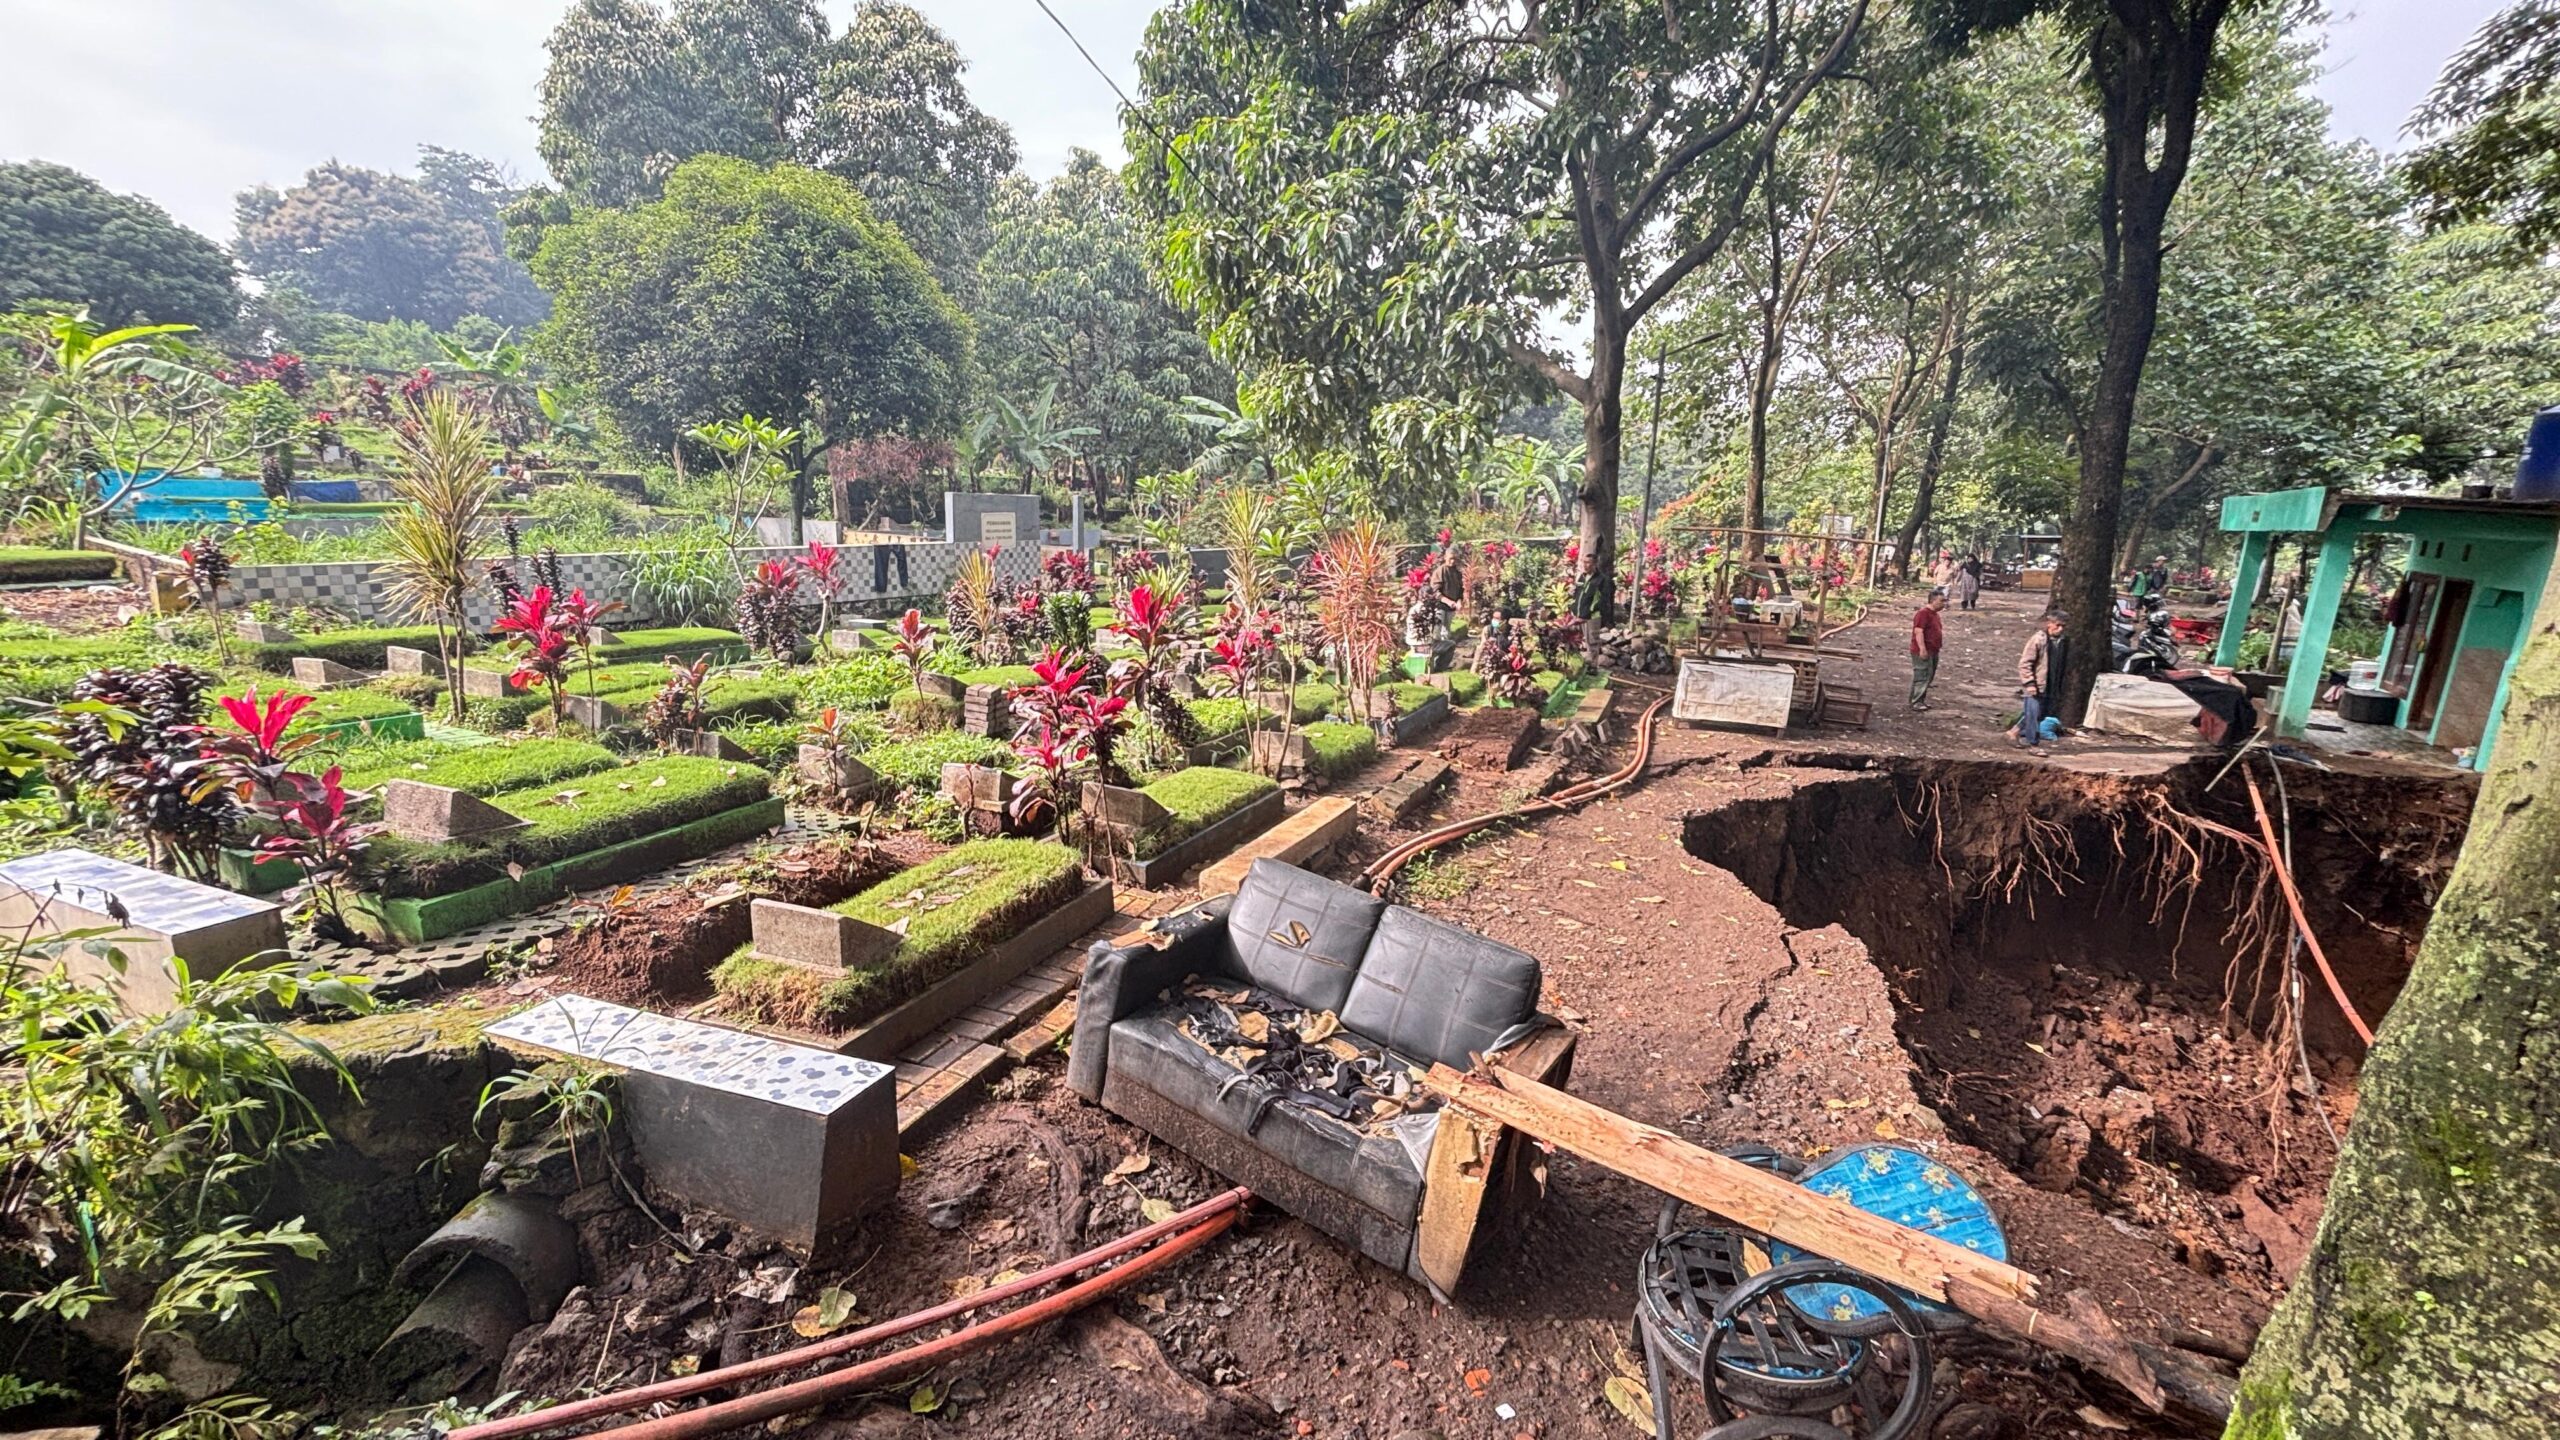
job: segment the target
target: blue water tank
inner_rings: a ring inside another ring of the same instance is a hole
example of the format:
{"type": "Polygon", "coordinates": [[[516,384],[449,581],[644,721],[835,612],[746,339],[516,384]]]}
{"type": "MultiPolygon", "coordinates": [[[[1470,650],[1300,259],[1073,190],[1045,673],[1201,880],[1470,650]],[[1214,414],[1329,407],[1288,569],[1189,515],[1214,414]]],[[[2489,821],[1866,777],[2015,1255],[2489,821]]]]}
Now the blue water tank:
{"type": "Polygon", "coordinates": [[[2514,499],[2548,501],[2560,500],[2560,405],[2539,410],[2531,423],[2525,448],[2514,480],[2514,499]]]}

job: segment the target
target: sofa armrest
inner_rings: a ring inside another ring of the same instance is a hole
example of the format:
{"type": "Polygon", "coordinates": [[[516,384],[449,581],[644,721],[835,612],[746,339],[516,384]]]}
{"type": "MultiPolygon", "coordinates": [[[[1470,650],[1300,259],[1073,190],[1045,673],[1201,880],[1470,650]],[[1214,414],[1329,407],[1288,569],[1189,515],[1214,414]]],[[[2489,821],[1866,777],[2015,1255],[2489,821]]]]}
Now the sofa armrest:
{"type": "Polygon", "coordinates": [[[1110,1026],[1149,1003],[1157,994],[1193,973],[1216,973],[1225,969],[1227,914],[1233,895],[1217,897],[1157,921],[1117,941],[1097,941],[1088,952],[1079,991],[1067,1078],[1070,1089],[1090,1100],[1099,1101],[1107,1071],[1110,1026]]]}

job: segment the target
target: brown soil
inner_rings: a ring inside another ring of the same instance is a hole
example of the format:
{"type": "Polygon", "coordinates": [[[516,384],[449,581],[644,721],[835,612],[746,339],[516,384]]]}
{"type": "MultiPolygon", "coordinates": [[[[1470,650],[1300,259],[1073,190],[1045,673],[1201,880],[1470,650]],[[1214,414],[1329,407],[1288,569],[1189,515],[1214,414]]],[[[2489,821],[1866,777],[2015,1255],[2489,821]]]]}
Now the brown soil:
{"type": "Polygon", "coordinates": [[[542,988],[564,990],[627,1004],[675,1005],[709,994],[709,971],[750,937],[750,898],[763,897],[804,905],[827,905],[848,897],[927,857],[937,848],[915,836],[902,835],[877,843],[838,837],[786,848],[705,877],[700,882],[608,904],[602,917],[544,944],[549,963],[538,977],[542,988]]]}
{"type": "MultiPolygon", "coordinates": [[[[2298,1013],[2282,1001],[2283,950],[2262,889],[2234,846],[2174,817],[2246,826],[2246,794],[2163,751],[2107,775],[2015,759],[1990,714],[2021,618],[2000,611],[1949,620],[1951,663],[1928,716],[1879,703],[1877,731],[1822,736],[1822,753],[1664,726],[1645,782],[1591,808],[1484,833],[1449,851],[1406,900],[1542,958],[1548,1007],[1582,1032],[1571,1088],[1590,1100],[1708,1146],[1760,1141],[1806,1155],[1881,1137],[1929,1147],[1978,1181],[2053,1306],[2076,1294],[2140,1340],[2186,1332],[2244,1346],[2281,1288],[2327,1179],[2329,1126],[2352,1118],[2355,1047],[2314,978],[2298,1013]],[[2297,1085],[2297,1025],[2314,1077],[2297,1085]]],[[[811,1434],[1226,1435],[1635,1437],[1603,1392],[1622,1355],[1635,1269],[1661,1197],[1604,1169],[1557,1154],[1544,1202],[1452,1306],[1274,1211],[1175,1269],[1161,1286],[929,1377],[937,1413],[917,1419],[902,1394],[836,1406],[811,1434]]],[[[1140,1225],[1145,1198],[1186,1205],[1225,1187],[1217,1175],[1063,1091],[1053,1051],[996,1084],[1000,1097],[912,1150],[920,1169],[841,1260],[794,1274],[786,1297],[766,1300],[785,1261],[688,1216],[714,1263],[688,1259],[655,1230],[630,1236],[539,1346],[520,1352],[504,1386],[558,1397],[795,1344],[786,1318],[829,1283],[849,1289],[866,1317],[897,1314],[1140,1225]]],[[[2298,861],[2316,926],[2363,1012],[2377,1018],[2399,986],[2474,793],[2466,780],[2287,771],[2298,861]]],[[[2143,1415],[2115,1388],[2044,1352],[1976,1337],[1952,1343],[1941,1369],[1939,1438],[2215,1434],[2208,1426],[2143,1415]]],[[[1423,825],[1504,805],[1521,775],[1462,767],[1449,791],[1406,831],[1365,833],[1335,868],[1345,875],[1423,825]]],[[[1898,665],[1898,619],[1839,639],[1898,665]]],[[[1691,1397],[1680,1429],[1705,1420],[1691,1397]]]]}
{"type": "Polygon", "coordinates": [[[1537,710],[1530,708],[1497,708],[1487,706],[1456,712],[1456,718],[1426,740],[1439,755],[1463,770],[1499,775],[1519,762],[1540,724],[1537,710]]]}
{"type": "Polygon", "coordinates": [[[0,593],[0,607],[11,619],[40,626],[59,633],[81,633],[121,627],[120,613],[124,608],[144,606],[147,598],[137,586],[96,581],[90,584],[0,593]]]}

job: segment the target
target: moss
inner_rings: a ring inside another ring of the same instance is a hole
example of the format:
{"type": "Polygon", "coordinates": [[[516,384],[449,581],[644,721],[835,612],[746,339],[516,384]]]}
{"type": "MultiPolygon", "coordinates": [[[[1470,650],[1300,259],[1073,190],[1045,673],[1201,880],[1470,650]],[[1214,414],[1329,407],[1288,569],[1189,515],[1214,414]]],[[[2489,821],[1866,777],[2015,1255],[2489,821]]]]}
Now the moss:
{"type": "Polygon", "coordinates": [[[863,754],[864,762],[882,778],[902,788],[932,790],[938,785],[944,763],[988,764],[1009,757],[1011,751],[1000,741],[952,730],[874,746],[863,754]]]}
{"type": "Polygon", "coordinates": [[[1394,683],[1384,687],[1398,715],[1412,714],[1425,706],[1442,693],[1434,687],[1416,682],[1407,681],[1394,683]]]}
{"type": "Polygon", "coordinates": [[[475,1048],[485,1043],[485,1027],[502,1017],[500,1011],[449,1005],[425,1008],[387,1011],[335,1021],[297,1021],[286,1027],[295,1038],[321,1046],[354,1068],[362,1057],[408,1054],[425,1050],[458,1050],[475,1048]]]}
{"type": "Polygon", "coordinates": [[[977,668],[960,672],[956,678],[966,685],[985,685],[1011,689],[1037,684],[1039,680],[1034,670],[1028,665],[1009,665],[977,668]]]}
{"type": "Polygon", "coordinates": [[[536,739],[508,745],[418,745],[398,748],[347,769],[342,781],[351,789],[373,789],[392,779],[410,779],[484,797],[529,786],[552,784],[618,767],[622,760],[601,746],[562,739],[536,739]]]}
{"type": "Polygon", "coordinates": [[[499,878],[512,868],[531,869],[717,815],[764,799],[770,792],[770,776],[755,767],[679,755],[652,760],[564,785],[550,782],[486,796],[493,806],[531,822],[530,826],[489,841],[424,844],[391,837],[376,841],[365,862],[377,892],[385,897],[438,896],[499,878]]]}
{"type": "Polygon", "coordinates": [[[1231,697],[1202,697],[1185,702],[1185,706],[1203,736],[1210,739],[1218,739],[1235,733],[1245,728],[1249,720],[1259,712],[1243,700],[1231,697]]]}
{"type": "Polygon", "coordinates": [[[1301,725],[1323,719],[1337,711],[1342,703],[1343,697],[1340,688],[1327,682],[1300,683],[1293,691],[1284,692],[1291,703],[1291,721],[1301,725]]]}
{"type": "Polygon", "coordinates": [[[54,550],[31,547],[0,547],[0,583],[33,583],[111,579],[117,572],[118,563],[115,557],[104,552],[54,550]]]}
{"type": "Polygon", "coordinates": [[[1449,674],[1449,692],[1453,705],[1470,708],[1483,705],[1488,695],[1486,677],[1471,671],[1457,671],[1449,674]]]}
{"type": "Polygon", "coordinates": [[[598,648],[598,658],[607,661],[629,658],[659,659],[672,654],[689,661],[703,654],[745,650],[744,637],[733,631],[707,627],[672,627],[621,632],[617,641],[598,648]]]}
{"type": "Polygon", "coordinates": [[[1379,752],[1377,738],[1370,726],[1350,722],[1320,721],[1306,726],[1302,731],[1311,754],[1312,767],[1319,777],[1331,778],[1354,771],[1374,760],[1379,752]]]}
{"type": "Polygon", "coordinates": [[[2293,1432],[2289,1422],[2292,1408],[2290,1378],[2280,1375],[2244,1379],[2238,1388],[2231,1419],[2222,1440],[2289,1440],[2293,1432]]]}
{"type": "Polygon", "coordinates": [[[2495,1181],[2498,1165],[2498,1148],[2460,1111],[2447,1106],[2428,1117],[2425,1132],[2417,1138],[2411,1150],[2425,1181],[2439,1196],[2450,1197],[2463,1190],[2495,1181]]]}
{"type": "Polygon", "coordinates": [[[1177,772],[1144,786],[1142,791],[1165,809],[1169,818],[1140,837],[1138,859],[1151,858],[1277,790],[1276,783],[1262,776],[1211,766],[1195,766],[1177,772]]]}
{"type": "Polygon", "coordinates": [[[838,976],[758,958],[744,947],[713,971],[713,987],[735,1011],[770,1023],[850,1029],[879,1015],[937,983],[1071,898],[1083,885],[1081,857],[1064,846],[1040,841],[1001,839],[967,842],[831,908],[876,926],[905,926],[898,950],[876,966],[838,976]]]}

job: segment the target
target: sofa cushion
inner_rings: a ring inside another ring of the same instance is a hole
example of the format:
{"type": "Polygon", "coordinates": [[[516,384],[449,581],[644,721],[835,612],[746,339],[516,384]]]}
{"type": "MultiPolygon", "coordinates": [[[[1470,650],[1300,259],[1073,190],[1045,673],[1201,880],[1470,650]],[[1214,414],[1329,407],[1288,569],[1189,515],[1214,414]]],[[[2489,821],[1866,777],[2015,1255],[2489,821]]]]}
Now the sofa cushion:
{"type": "Polygon", "coordinates": [[[1236,975],[1252,984],[1310,1010],[1339,1012],[1386,904],[1369,894],[1273,859],[1255,860],[1229,909],[1229,941],[1236,975]]]}
{"type": "Polygon", "coordinates": [[[1423,1177],[1418,1159],[1393,1134],[1368,1134],[1313,1109],[1291,1103],[1259,1104],[1268,1091],[1251,1084],[1228,1085],[1240,1072],[1179,1032],[1173,1019],[1152,1008],[1117,1022],[1111,1029],[1109,1053],[1113,1083],[1136,1082],[1308,1176],[1395,1220],[1406,1221],[1417,1215],[1423,1177]]]}
{"type": "Polygon", "coordinates": [[[1533,956],[1400,905],[1385,910],[1339,1015],[1345,1027],[1371,1037],[1392,1051],[1465,1069],[1471,1053],[1486,1050],[1497,1037],[1536,1014],[1541,980],[1539,963],[1533,956]]]}

